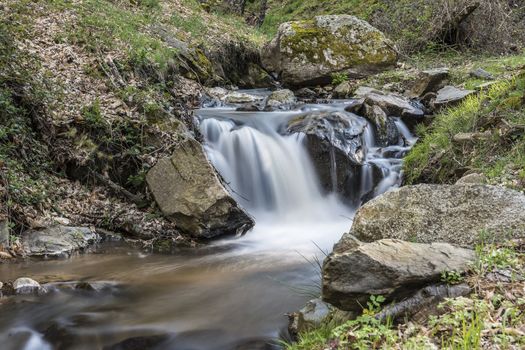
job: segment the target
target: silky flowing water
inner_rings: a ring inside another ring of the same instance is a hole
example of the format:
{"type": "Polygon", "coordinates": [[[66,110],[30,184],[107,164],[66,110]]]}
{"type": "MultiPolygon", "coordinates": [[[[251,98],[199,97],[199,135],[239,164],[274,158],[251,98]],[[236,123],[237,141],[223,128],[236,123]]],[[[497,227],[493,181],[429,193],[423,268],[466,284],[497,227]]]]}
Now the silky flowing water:
{"type": "MultiPolygon", "coordinates": [[[[316,263],[350,227],[355,208],[344,206],[335,194],[324,194],[308,154],[303,134],[286,134],[286,125],[289,120],[318,111],[344,111],[344,103],[329,105],[309,105],[293,111],[267,112],[239,112],[227,107],[197,110],[198,125],[205,140],[207,156],[221,175],[227,188],[239,203],[255,218],[256,227],[242,237],[232,237],[217,241],[204,248],[186,249],[167,255],[145,253],[120,243],[104,243],[94,248],[92,253],[78,255],[66,260],[49,260],[0,265],[0,280],[7,281],[26,276],[41,282],[51,282],[45,286],[52,292],[42,296],[22,296],[0,299],[0,349],[101,349],[131,338],[145,337],[118,349],[175,349],[179,350],[230,349],[278,349],[275,340],[286,338],[287,312],[297,310],[308,300],[319,294],[320,272],[316,263]],[[74,289],[69,281],[91,281],[96,290],[74,289]]],[[[356,123],[365,125],[363,140],[367,160],[361,178],[360,195],[381,193],[400,183],[401,156],[415,140],[400,120],[395,121],[401,135],[399,144],[384,148],[376,147],[371,125],[364,119],[347,113],[356,123]],[[380,167],[383,179],[373,189],[372,166],[380,167]]]]}

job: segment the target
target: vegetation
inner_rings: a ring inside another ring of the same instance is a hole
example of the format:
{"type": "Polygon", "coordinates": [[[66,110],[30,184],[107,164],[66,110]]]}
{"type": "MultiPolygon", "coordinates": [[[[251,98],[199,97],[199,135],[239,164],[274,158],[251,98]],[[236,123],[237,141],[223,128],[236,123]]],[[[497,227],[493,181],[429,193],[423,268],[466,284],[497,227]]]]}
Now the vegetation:
{"type": "Polygon", "coordinates": [[[424,0],[400,0],[396,1],[386,0],[325,0],[309,1],[291,0],[281,1],[269,0],[267,13],[260,29],[274,36],[280,23],[291,20],[310,19],[313,14],[348,14],[355,15],[366,20],[389,35],[398,45],[403,52],[433,51],[440,50],[444,46],[451,47],[472,48],[478,51],[500,52],[516,49],[510,44],[518,37],[524,37],[525,31],[522,20],[525,10],[525,6],[516,2],[483,0],[477,2],[470,0],[451,1],[445,0],[434,1],[424,0]],[[470,7],[475,10],[469,15],[470,7]],[[464,20],[464,15],[468,15],[468,20],[464,20]]]}
{"type": "MultiPolygon", "coordinates": [[[[287,345],[287,350],[314,350],[328,349],[332,350],[353,349],[431,349],[439,348],[454,350],[472,350],[485,348],[518,349],[525,347],[525,334],[523,330],[525,323],[525,293],[522,287],[522,269],[525,263],[525,255],[522,250],[523,242],[519,241],[500,246],[480,243],[477,249],[478,258],[465,280],[475,292],[470,296],[447,299],[438,306],[436,313],[421,321],[409,321],[397,324],[389,320],[382,322],[376,319],[371,311],[380,312],[372,298],[371,305],[363,315],[338,325],[329,323],[300,335],[300,340],[296,343],[287,345]]],[[[457,282],[456,274],[448,273],[447,281],[457,282]]]]}
{"type": "Polygon", "coordinates": [[[484,173],[491,182],[503,184],[522,191],[525,187],[525,178],[522,170],[525,166],[525,108],[525,74],[518,73],[511,78],[497,82],[479,93],[471,96],[458,106],[442,111],[435,119],[431,126],[418,128],[421,140],[407,156],[404,167],[407,183],[427,182],[434,183],[453,183],[467,171],[478,171],[484,173]],[[472,135],[465,142],[457,139],[460,134],[472,135]]]}

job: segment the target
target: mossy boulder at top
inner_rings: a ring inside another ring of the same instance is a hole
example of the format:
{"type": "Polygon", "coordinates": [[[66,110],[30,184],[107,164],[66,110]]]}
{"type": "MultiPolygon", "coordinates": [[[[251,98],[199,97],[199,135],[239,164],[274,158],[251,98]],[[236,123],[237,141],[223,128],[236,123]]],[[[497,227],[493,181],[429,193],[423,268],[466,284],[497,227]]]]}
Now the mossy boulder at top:
{"type": "Polygon", "coordinates": [[[386,38],[384,34],[366,22],[350,15],[333,15],[329,16],[318,16],[311,20],[281,23],[277,36],[263,48],[262,61],[266,69],[279,76],[283,83],[294,86],[301,86],[331,83],[333,73],[339,73],[346,74],[350,77],[364,77],[384,69],[396,63],[397,55],[392,43],[386,38]]]}

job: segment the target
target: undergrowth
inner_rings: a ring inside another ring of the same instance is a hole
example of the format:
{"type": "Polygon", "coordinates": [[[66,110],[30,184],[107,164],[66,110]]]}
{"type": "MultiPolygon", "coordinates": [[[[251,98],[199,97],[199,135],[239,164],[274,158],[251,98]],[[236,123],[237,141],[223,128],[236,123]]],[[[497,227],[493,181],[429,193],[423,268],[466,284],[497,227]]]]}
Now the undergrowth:
{"type": "Polygon", "coordinates": [[[525,295],[522,271],[525,261],[524,246],[522,240],[501,246],[492,244],[480,243],[477,248],[477,259],[466,279],[473,291],[471,296],[446,299],[438,305],[437,311],[421,322],[407,320],[395,325],[391,320],[381,321],[373,316],[382,309],[375,305],[356,319],[337,324],[330,321],[324,323],[318,328],[301,333],[297,343],[286,344],[286,350],[401,349],[433,349],[462,350],[491,349],[522,349],[525,345],[525,295]]]}
{"type": "Polygon", "coordinates": [[[521,73],[510,79],[498,82],[477,94],[471,95],[458,106],[445,110],[438,114],[430,127],[420,127],[418,133],[422,138],[405,158],[404,169],[407,183],[412,184],[421,182],[440,183],[453,183],[468,171],[478,171],[484,173],[493,183],[503,183],[509,187],[521,190],[525,189],[525,125],[525,74],[521,73]],[[461,133],[473,136],[465,142],[454,138],[461,133]]]}

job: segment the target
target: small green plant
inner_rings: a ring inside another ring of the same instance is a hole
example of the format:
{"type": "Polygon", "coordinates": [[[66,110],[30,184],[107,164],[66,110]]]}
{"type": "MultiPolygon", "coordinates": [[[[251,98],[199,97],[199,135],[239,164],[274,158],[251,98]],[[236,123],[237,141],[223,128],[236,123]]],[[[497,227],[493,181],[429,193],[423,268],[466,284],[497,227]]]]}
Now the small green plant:
{"type": "Polygon", "coordinates": [[[339,85],[344,82],[348,81],[349,79],[348,75],[345,73],[341,72],[339,73],[333,73],[331,77],[332,79],[332,85],[339,85]]]}
{"type": "Polygon", "coordinates": [[[377,313],[381,310],[382,305],[385,301],[386,300],[384,296],[380,295],[371,295],[369,300],[367,303],[367,307],[363,312],[364,314],[369,315],[373,315],[377,313]]]}
{"type": "Polygon", "coordinates": [[[450,285],[458,284],[462,282],[463,281],[463,277],[461,273],[456,271],[443,271],[441,275],[441,281],[450,285]]]}
{"type": "Polygon", "coordinates": [[[83,107],[81,111],[82,116],[87,124],[91,127],[102,127],[105,125],[105,121],[101,111],[100,103],[97,98],[91,105],[83,107]]]}

